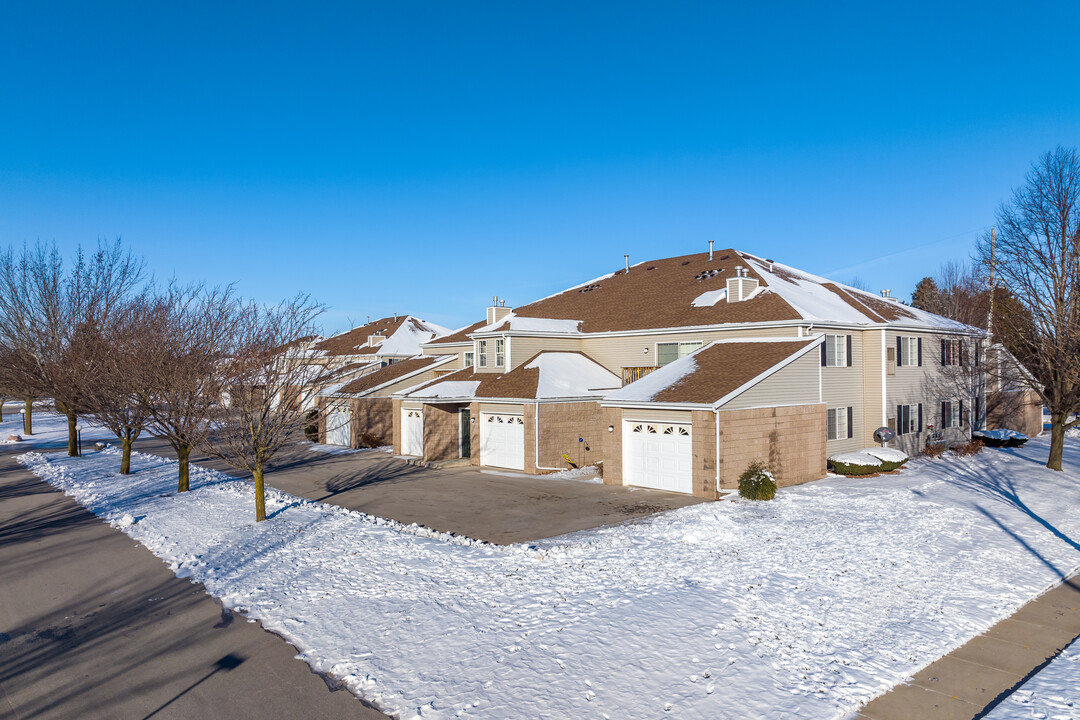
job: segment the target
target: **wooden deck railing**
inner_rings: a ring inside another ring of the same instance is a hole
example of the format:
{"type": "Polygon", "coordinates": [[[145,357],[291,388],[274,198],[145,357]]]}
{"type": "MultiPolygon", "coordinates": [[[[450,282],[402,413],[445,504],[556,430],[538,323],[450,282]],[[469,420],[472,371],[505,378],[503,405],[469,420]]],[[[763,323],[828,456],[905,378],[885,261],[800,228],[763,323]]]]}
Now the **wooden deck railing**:
{"type": "Polygon", "coordinates": [[[621,369],[622,371],[622,385],[624,386],[640,379],[657,369],[656,367],[625,367],[621,369]]]}

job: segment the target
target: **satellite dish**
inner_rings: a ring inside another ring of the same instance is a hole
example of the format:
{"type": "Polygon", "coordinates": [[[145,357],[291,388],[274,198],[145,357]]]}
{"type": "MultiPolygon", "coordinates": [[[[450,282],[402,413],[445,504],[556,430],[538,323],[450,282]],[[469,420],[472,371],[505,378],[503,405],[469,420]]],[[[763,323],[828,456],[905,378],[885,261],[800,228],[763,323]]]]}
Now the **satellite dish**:
{"type": "Polygon", "coordinates": [[[882,443],[886,443],[895,438],[896,434],[892,429],[886,426],[877,428],[873,435],[875,441],[882,443]]]}

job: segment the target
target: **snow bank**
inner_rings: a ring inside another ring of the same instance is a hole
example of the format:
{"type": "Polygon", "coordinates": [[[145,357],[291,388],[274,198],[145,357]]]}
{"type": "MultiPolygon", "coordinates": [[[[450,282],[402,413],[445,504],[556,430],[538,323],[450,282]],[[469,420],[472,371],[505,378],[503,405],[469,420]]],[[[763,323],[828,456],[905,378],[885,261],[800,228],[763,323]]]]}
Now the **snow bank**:
{"type": "Polygon", "coordinates": [[[997,429],[993,430],[978,430],[971,432],[974,437],[986,438],[998,440],[1007,440],[1011,439],[1028,440],[1027,436],[1020,432],[1008,429],[997,429]]]}
{"type": "Polygon", "coordinates": [[[295,644],[303,659],[386,712],[402,718],[507,718],[511,717],[654,718],[839,718],[997,622],[1080,565],[1080,551],[1070,539],[1080,536],[1080,444],[1066,444],[1063,473],[1043,468],[1049,442],[1041,437],[1016,450],[909,462],[903,475],[827,480],[780,490],[773,502],[703,503],[637,521],[523,545],[498,547],[311,502],[268,489],[269,522],[255,524],[251,485],[202,468],[192,469],[192,492],[175,494],[176,462],[136,454],[132,476],[117,476],[119,457],[112,449],[79,458],[27,454],[21,460],[35,472],[147,547],[182,576],[204,583],[207,591],[295,644]]]}
{"type": "Polygon", "coordinates": [[[542,478],[549,479],[570,480],[594,484],[603,484],[603,479],[597,466],[585,466],[583,467],[573,468],[543,475],[542,478]]]}
{"type": "Polygon", "coordinates": [[[905,453],[897,449],[885,447],[868,447],[859,452],[875,457],[884,462],[888,462],[893,463],[906,461],[909,456],[905,453]]]}
{"type": "Polygon", "coordinates": [[[1032,718],[1049,718],[1055,720],[1073,720],[1080,717],[1080,642],[1074,641],[1072,645],[1064,650],[1059,656],[985,716],[985,720],[1028,720],[1032,718]]]}
{"type": "Polygon", "coordinates": [[[867,466],[881,466],[883,459],[870,454],[864,451],[859,452],[843,453],[829,456],[828,460],[848,465],[867,466]]]}

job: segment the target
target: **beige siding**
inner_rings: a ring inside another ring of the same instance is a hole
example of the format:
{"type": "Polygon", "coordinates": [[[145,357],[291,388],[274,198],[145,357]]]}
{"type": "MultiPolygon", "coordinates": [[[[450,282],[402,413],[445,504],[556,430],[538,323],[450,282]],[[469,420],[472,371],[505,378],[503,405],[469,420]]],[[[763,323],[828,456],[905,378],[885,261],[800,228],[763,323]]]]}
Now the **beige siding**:
{"type": "Polygon", "coordinates": [[[523,414],[525,406],[520,404],[479,403],[479,412],[490,413],[523,414]]]}
{"type": "Polygon", "coordinates": [[[756,337],[796,337],[799,331],[795,327],[729,330],[689,331],[659,335],[650,335],[583,338],[580,350],[612,372],[618,375],[623,367],[654,367],[656,363],[656,344],[666,342],[675,342],[700,341],[704,344],[721,339],[756,337]]]}
{"type": "Polygon", "coordinates": [[[883,337],[887,331],[875,329],[861,332],[862,361],[863,412],[855,418],[857,432],[861,433],[864,442],[863,447],[867,447],[873,443],[873,431],[887,423],[882,402],[883,353],[883,337]]]}
{"type": "Polygon", "coordinates": [[[768,407],[798,404],[815,404],[819,402],[819,382],[820,358],[819,354],[815,349],[747,390],[726,403],[720,409],[724,411],[760,407],[768,407]]]}
{"type": "MultiPolygon", "coordinates": [[[[851,366],[833,367],[821,367],[822,383],[822,400],[828,409],[852,407],[853,437],[826,441],[826,453],[833,454],[861,449],[869,444],[869,438],[864,429],[866,424],[863,386],[864,346],[862,336],[868,333],[860,332],[839,333],[835,334],[848,334],[852,335],[851,350],[851,366]]],[[[820,353],[818,359],[820,367],[820,353]]]]}
{"type": "MultiPolygon", "coordinates": [[[[658,410],[627,408],[623,412],[623,419],[630,421],[685,423],[691,423],[691,414],[690,410],[684,411],[658,410]]],[[[614,432],[619,432],[620,428],[616,427],[614,432]]]]}
{"type": "Polygon", "coordinates": [[[568,352],[581,351],[581,338],[546,338],[513,336],[510,340],[511,356],[509,360],[512,369],[521,365],[542,351],[564,351],[568,352]]]}

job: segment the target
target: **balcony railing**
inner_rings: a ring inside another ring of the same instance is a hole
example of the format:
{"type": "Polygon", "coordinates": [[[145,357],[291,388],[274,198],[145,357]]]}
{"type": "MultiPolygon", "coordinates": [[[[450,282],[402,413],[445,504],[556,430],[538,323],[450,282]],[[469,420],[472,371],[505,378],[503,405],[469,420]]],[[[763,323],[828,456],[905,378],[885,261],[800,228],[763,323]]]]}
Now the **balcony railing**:
{"type": "Polygon", "coordinates": [[[657,369],[656,367],[625,367],[621,369],[622,373],[622,385],[624,386],[640,379],[651,373],[657,369]]]}

